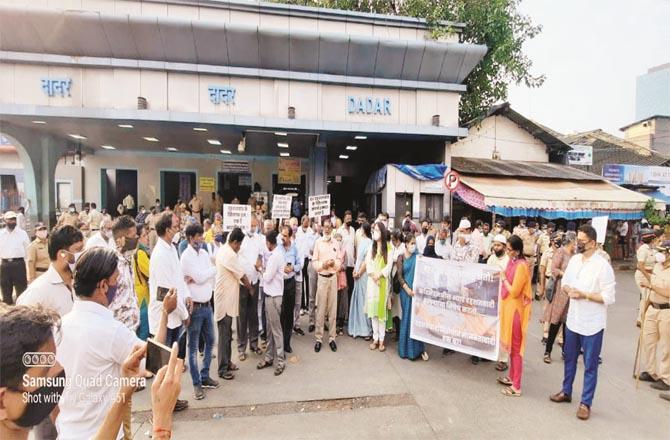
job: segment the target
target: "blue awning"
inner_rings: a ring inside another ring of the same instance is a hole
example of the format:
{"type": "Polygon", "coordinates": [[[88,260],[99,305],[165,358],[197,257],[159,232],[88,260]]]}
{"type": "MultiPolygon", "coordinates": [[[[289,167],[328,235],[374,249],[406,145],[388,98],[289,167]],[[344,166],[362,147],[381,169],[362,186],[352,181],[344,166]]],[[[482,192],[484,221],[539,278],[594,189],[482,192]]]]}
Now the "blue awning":
{"type": "Polygon", "coordinates": [[[609,216],[609,220],[638,220],[645,217],[644,211],[631,211],[623,212],[586,210],[570,211],[546,210],[540,209],[518,208],[514,208],[491,206],[487,206],[487,210],[506,217],[514,217],[543,218],[551,220],[561,219],[573,220],[591,218],[601,216],[609,216]]]}
{"type": "Polygon", "coordinates": [[[418,180],[425,181],[430,181],[439,180],[443,178],[449,166],[442,164],[435,164],[413,165],[391,164],[400,171],[418,180]]]}
{"type": "Polygon", "coordinates": [[[666,205],[670,205],[670,195],[665,194],[665,193],[660,190],[656,190],[658,191],[648,192],[640,192],[643,194],[658,201],[660,201],[666,204],[666,205]]]}

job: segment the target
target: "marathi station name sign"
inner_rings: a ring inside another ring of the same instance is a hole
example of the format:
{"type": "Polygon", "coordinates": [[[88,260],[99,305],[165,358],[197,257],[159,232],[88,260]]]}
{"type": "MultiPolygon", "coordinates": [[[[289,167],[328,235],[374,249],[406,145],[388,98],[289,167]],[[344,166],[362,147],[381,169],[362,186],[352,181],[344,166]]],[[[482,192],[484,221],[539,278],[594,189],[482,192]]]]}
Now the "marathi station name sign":
{"type": "Polygon", "coordinates": [[[72,82],[72,78],[41,78],[41,87],[43,91],[47,96],[52,97],[56,96],[67,97],[71,97],[72,82]]]}
{"type": "Polygon", "coordinates": [[[373,97],[363,97],[349,96],[347,99],[347,110],[349,114],[387,115],[391,115],[391,111],[392,107],[390,98],[384,97],[385,98],[373,97]]]}

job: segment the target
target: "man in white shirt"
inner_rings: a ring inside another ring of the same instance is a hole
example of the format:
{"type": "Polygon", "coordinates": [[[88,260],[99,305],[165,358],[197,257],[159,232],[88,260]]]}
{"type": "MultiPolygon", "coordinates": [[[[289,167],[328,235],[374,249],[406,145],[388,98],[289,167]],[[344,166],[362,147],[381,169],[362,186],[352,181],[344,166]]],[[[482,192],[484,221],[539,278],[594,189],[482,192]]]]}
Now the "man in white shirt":
{"type": "Polygon", "coordinates": [[[188,345],[189,369],[194,389],[194,398],[199,401],[205,397],[203,388],[215,389],[219,387],[219,383],[211,378],[209,373],[214,342],[213,311],[210,304],[216,271],[211,262],[209,253],[203,249],[203,228],[198,224],[193,224],[186,227],[185,234],[188,241],[188,245],[181,255],[181,266],[192,300],[192,309],[188,331],[188,345]],[[204,351],[204,356],[202,368],[198,370],[197,356],[201,331],[204,335],[205,342],[204,351]]]}
{"type": "Polygon", "coordinates": [[[18,227],[25,231],[26,229],[26,223],[25,210],[23,207],[19,207],[16,213],[17,223],[18,227]]]}
{"type": "Polygon", "coordinates": [[[26,232],[17,225],[17,215],[12,211],[7,211],[4,215],[6,227],[0,231],[0,288],[4,302],[10,305],[14,304],[13,293],[15,289],[17,297],[23,293],[27,286],[27,276],[25,259],[30,240],[26,232]]]}
{"type": "Polygon", "coordinates": [[[47,271],[41,276],[31,283],[27,290],[17,298],[17,305],[40,305],[54,309],[61,317],[67,314],[72,309],[74,302],[74,295],[72,291],[72,269],[83,248],[83,236],[81,232],[72,226],[66,225],[53,231],[49,238],[49,255],[51,262],[47,271]]]}
{"type": "Polygon", "coordinates": [[[621,258],[628,258],[629,254],[629,251],[627,243],[627,237],[629,230],[629,226],[627,221],[621,221],[617,227],[618,241],[617,245],[621,250],[621,258]]]}
{"type": "Polygon", "coordinates": [[[427,220],[423,220],[421,223],[421,232],[416,238],[416,242],[417,248],[419,255],[423,255],[427,240],[428,236],[429,229],[429,225],[427,220]]]}
{"type": "MultiPolygon", "coordinates": [[[[185,338],[181,339],[183,331],[183,326],[189,318],[189,310],[191,306],[191,301],[190,293],[185,282],[177,252],[171,242],[174,235],[179,229],[180,219],[172,212],[165,212],[156,223],[156,231],[159,237],[156,245],[151,255],[149,274],[149,287],[150,297],[148,318],[150,334],[155,335],[158,330],[161,315],[163,308],[162,299],[158,300],[158,289],[162,291],[174,289],[177,294],[177,307],[168,315],[166,345],[171,347],[174,342],[179,342],[179,357],[184,360],[186,353],[185,338]]],[[[174,411],[179,411],[188,407],[188,402],[184,400],[178,400],[174,411]]]]}
{"type": "Polygon", "coordinates": [[[266,312],[267,334],[268,345],[264,359],[257,365],[257,369],[263,369],[274,365],[275,369],[275,376],[282,374],[285,368],[285,355],[283,347],[284,341],[280,317],[282,300],[284,289],[284,277],[285,259],[283,254],[278,248],[277,240],[278,232],[272,231],[266,235],[266,241],[267,247],[270,252],[269,258],[267,259],[263,276],[266,312]]]}
{"type": "Polygon", "coordinates": [[[351,211],[347,210],[344,215],[344,224],[336,231],[340,233],[342,240],[342,246],[345,251],[345,260],[348,296],[348,304],[350,304],[354,285],[353,272],[355,264],[355,231],[352,225],[353,220],[351,211]]]}
{"type": "Polygon", "coordinates": [[[436,241],[435,248],[436,254],[446,260],[449,260],[451,256],[452,246],[449,242],[448,238],[449,236],[448,230],[441,228],[438,234],[438,238],[436,241]]]}
{"type": "Polygon", "coordinates": [[[597,251],[597,235],[595,229],[588,224],[579,228],[577,238],[577,254],[571,258],[565,271],[562,282],[562,289],[570,298],[567,320],[565,325],[564,356],[564,378],[562,391],[549,397],[555,402],[571,402],[573,382],[576,374],[577,361],[581,350],[583,350],[584,371],[584,383],[580,406],[577,412],[577,417],[582,420],[587,420],[590,416],[591,407],[596,387],[599,361],[607,315],[607,307],[615,303],[615,279],[612,267],[597,251]]]}
{"type": "Polygon", "coordinates": [[[310,284],[308,267],[314,242],[316,238],[314,232],[311,228],[309,219],[305,214],[301,220],[301,225],[297,230],[295,234],[295,243],[303,260],[302,270],[300,275],[302,280],[299,284],[301,288],[299,292],[300,299],[296,299],[296,304],[294,316],[294,331],[300,335],[304,335],[304,331],[299,327],[300,308],[306,310],[309,303],[309,288],[310,284]]]}
{"type": "Polygon", "coordinates": [[[260,270],[262,266],[262,256],[265,250],[264,236],[257,233],[258,227],[258,219],[252,215],[250,230],[246,232],[238,254],[240,263],[251,285],[250,290],[245,286],[240,286],[239,301],[239,316],[237,320],[237,345],[240,362],[246,360],[247,356],[246,351],[248,345],[250,350],[258,355],[263,354],[258,345],[258,305],[260,270]]]}
{"type": "Polygon", "coordinates": [[[85,251],[94,247],[107,247],[111,249],[115,249],[116,247],[113,237],[112,228],[113,223],[111,219],[103,218],[100,223],[100,227],[99,231],[92,235],[86,242],[85,247],[85,251]]]}

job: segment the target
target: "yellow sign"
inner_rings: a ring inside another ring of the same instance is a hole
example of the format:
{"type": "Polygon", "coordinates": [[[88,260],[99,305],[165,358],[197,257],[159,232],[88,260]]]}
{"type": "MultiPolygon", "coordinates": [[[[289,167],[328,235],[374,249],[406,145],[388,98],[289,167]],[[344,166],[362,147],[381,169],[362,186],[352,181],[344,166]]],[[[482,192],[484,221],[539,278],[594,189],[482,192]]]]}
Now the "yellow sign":
{"type": "Polygon", "coordinates": [[[281,159],[280,157],[278,164],[278,184],[301,184],[301,164],[300,159],[281,159]]]}
{"type": "Polygon", "coordinates": [[[214,192],[215,190],[215,178],[213,177],[200,177],[199,180],[199,191],[202,192],[214,192]]]}

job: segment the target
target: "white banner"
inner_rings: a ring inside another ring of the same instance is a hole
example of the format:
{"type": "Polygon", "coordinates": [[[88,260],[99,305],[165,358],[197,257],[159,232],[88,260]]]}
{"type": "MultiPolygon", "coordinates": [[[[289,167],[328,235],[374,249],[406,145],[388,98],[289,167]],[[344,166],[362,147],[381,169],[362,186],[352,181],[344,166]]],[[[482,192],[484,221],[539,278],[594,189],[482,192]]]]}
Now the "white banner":
{"type": "Polygon", "coordinates": [[[500,286],[499,269],[482,264],[455,262],[418,256],[414,276],[412,309],[410,337],[431,344],[491,360],[497,360],[499,345],[499,292],[500,286]]]}
{"type": "Polygon", "coordinates": [[[589,145],[570,145],[572,151],[568,151],[568,161],[569,165],[593,166],[593,147],[589,145]]]}
{"type": "Polygon", "coordinates": [[[308,216],[311,218],[315,218],[330,215],[330,194],[324,194],[326,195],[310,196],[308,202],[308,216]]]}
{"type": "Polygon", "coordinates": [[[271,215],[273,219],[286,219],[291,217],[291,210],[292,196],[287,195],[273,194],[272,211],[271,215]]]}
{"type": "Polygon", "coordinates": [[[249,205],[231,204],[223,204],[223,230],[229,232],[238,227],[246,232],[250,229],[251,219],[251,208],[249,205]]]}

